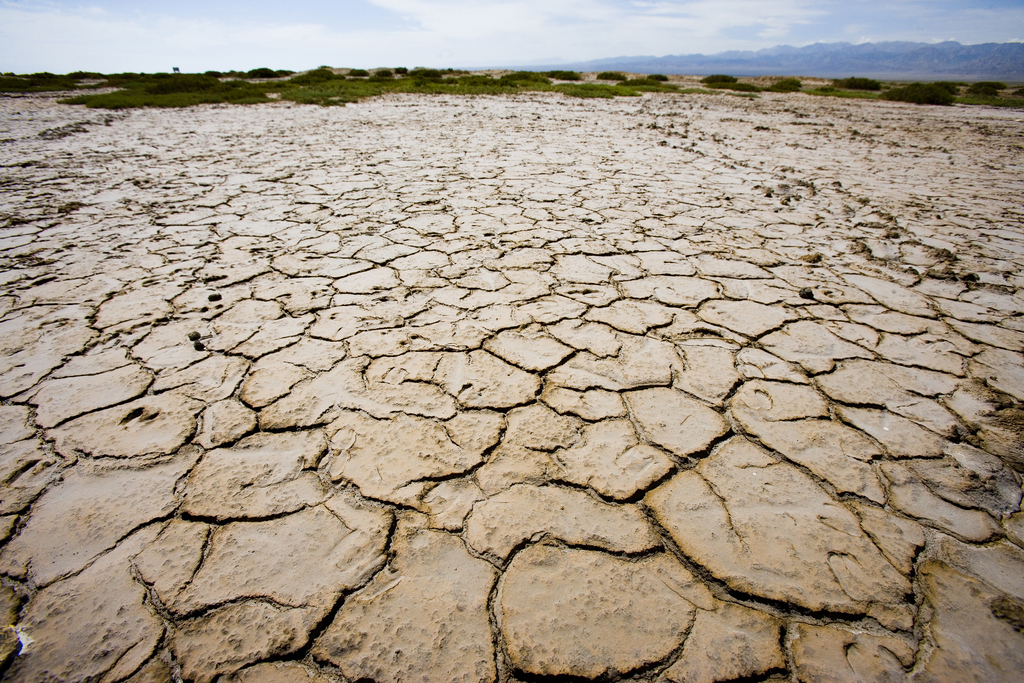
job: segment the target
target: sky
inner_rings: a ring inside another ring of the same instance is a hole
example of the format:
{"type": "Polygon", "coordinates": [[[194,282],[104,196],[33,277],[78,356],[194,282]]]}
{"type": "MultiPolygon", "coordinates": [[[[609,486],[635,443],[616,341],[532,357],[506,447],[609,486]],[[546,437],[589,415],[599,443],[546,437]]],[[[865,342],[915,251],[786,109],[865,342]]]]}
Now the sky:
{"type": "Polygon", "coordinates": [[[0,0],[0,72],[72,71],[125,72],[244,70],[260,67],[297,70],[326,66],[361,68],[416,66],[457,68],[561,63],[622,56],[714,53],[729,50],[756,50],[782,44],[801,46],[819,42],[939,41],[954,40],[964,44],[1024,41],[1024,0],[635,0],[276,0],[164,0],[160,2],[129,0],[0,0]]]}

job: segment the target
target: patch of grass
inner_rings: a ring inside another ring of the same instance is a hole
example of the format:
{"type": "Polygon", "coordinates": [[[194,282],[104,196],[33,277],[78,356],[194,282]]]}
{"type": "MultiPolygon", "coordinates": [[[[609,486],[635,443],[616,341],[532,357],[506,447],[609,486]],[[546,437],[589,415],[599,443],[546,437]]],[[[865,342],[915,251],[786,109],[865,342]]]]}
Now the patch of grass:
{"type": "Polygon", "coordinates": [[[955,103],[959,104],[989,106],[1016,108],[1024,109],[1024,99],[1017,97],[1000,97],[974,96],[969,95],[955,98],[955,103]]]}
{"type": "Polygon", "coordinates": [[[503,84],[516,85],[541,83],[542,84],[550,84],[551,80],[541,73],[525,71],[519,71],[512,73],[503,75],[498,80],[503,84]]]}
{"type": "Polygon", "coordinates": [[[809,95],[822,96],[861,99],[879,99],[880,94],[875,92],[850,90],[841,90],[831,86],[826,86],[821,88],[802,90],[809,95]]]}
{"type": "Polygon", "coordinates": [[[954,97],[946,88],[932,83],[926,84],[914,83],[909,85],[890,89],[881,95],[882,99],[906,102],[917,104],[948,105],[953,103],[954,97]]]}
{"type": "Polygon", "coordinates": [[[409,72],[408,75],[414,78],[429,79],[439,79],[443,77],[443,73],[439,70],[435,69],[421,68],[416,68],[409,72]]]}
{"type": "Polygon", "coordinates": [[[879,81],[871,79],[858,77],[849,77],[849,78],[834,80],[833,83],[835,87],[847,90],[854,90],[877,91],[881,90],[882,85],[879,81]]]}
{"type": "Polygon", "coordinates": [[[577,81],[581,80],[581,76],[577,71],[555,70],[553,71],[543,72],[543,75],[550,79],[569,81],[577,81]]]}
{"type": "Polygon", "coordinates": [[[802,89],[802,85],[801,81],[795,78],[787,78],[779,81],[767,88],[768,91],[785,93],[790,92],[796,92],[802,89]]]}
{"type": "Polygon", "coordinates": [[[955,96],[959,94],[960,87],[967,84],[954,82],[944,81],[934,82],[933,85],[946,89],[950,94],[955,96]]]}
{"type": "Polygon", "coordinates": [[[701,79],[701,83],[708,85],[723,83],[736,83],[738,78],[724,74],[712,74],[701,79]]]}
{"type": "Polygon", "coordinates": [[[604,80],[625,81],[629,78],[624,74],[620,72],[612,71],[605,71],[597,74],[597,80],[604,80]]]}
{"type": "Polygon", "coordinates": [[[329,67],[321,67],[315,70],[312,70],[289,79],[289,83],[297,85],[311,85],[325,83],[334,80],[343,80],[344,76],[335,74],[329,67]]]}

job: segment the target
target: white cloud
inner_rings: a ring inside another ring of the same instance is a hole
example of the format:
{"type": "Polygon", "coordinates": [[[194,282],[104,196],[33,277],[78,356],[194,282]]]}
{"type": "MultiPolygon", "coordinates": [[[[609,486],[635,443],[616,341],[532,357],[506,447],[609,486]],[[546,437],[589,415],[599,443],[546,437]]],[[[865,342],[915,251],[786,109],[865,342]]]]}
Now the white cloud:
{"type": "MultiPolygon", "coordinates": [[[[26,2],[0,1],[0,70],[100,71],[189,69],[307,68],[326,63],[339,66],[476,66],[535,63],[538,58],[555,56],[574,61],[625,55],[658,55],[762,48],[781,43],[803,44],[871,35],[874,40],[927,40],[957,30],[962,43],[1020,38],[1021,9],[976,10],[951,2],[928,2],[917,20],[906,5],[884,6],[877,0],[645,0],[365,0],[381,18],[375,26],[363,21],[356,30],[342,20],[281,21],[240,4],[233,20],[225,3],[217,5],[218,17],[174,15],[175,4],[161,5],[162,14],[148,9],[114,10],[114,5],[74,8],[49,0],[26,2]],[[1008,35],[993,39],[995,25],[1008,35]],[[955,25],[942,19],[956,16],[955,25]]],[[[323,13],[296,0],[291,16],[321,17],[323,13]]],[[[198,5],[185,3],[178,11],[187,12],[198,5]]]]}

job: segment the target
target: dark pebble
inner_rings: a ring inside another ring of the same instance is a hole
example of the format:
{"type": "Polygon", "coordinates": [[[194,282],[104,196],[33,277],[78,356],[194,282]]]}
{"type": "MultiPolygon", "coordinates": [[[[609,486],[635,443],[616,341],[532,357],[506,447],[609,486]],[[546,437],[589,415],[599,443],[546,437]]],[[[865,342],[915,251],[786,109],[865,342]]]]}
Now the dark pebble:
{"type": "Polygon", "coordinates": [[[205,346],[201,341],[195,341],[193,345],[195,350],[200,351],[204,351],[206,347],[205,346]]]}
{"type": "Polygon", "coordinates": [[[799,296],[804,299],[812,300],[816,299],[813,291],[813,289],[804,287],[799,292],[799,296]]]}
{"type": "Polygon", "coordinates": [[[222,298],[222,294],[221,296],[219,293],[209,294],[208,299],[211,303],[212,302],[220,301],[222,298]]]}
{"type": "Polygon", "coordinates": [[[191,341],[195,342],[199,340],[201,336],[198,332],[193,331],[188,334],[188,339],[191,341]]]}

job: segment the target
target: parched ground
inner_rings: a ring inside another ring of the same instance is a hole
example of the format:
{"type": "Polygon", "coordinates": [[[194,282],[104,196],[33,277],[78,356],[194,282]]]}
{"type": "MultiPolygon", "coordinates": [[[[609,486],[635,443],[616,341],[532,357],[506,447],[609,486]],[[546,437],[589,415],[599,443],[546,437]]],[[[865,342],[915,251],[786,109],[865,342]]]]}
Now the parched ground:
{"type": "Polygon", "coordinates": [[[64,106],[42,96],[0,98],[0,262],[0,519],[4,681],[243,682],[577,680],[1019,681],[1024,664],[1024,514],[1019,512],[1024,454],[1024,116],[1021,112],[775,95],[659,95],[592,101],[533,94],[506,98],[393,97],[340,108],[284,105],[106,112],[64,106]]]}

